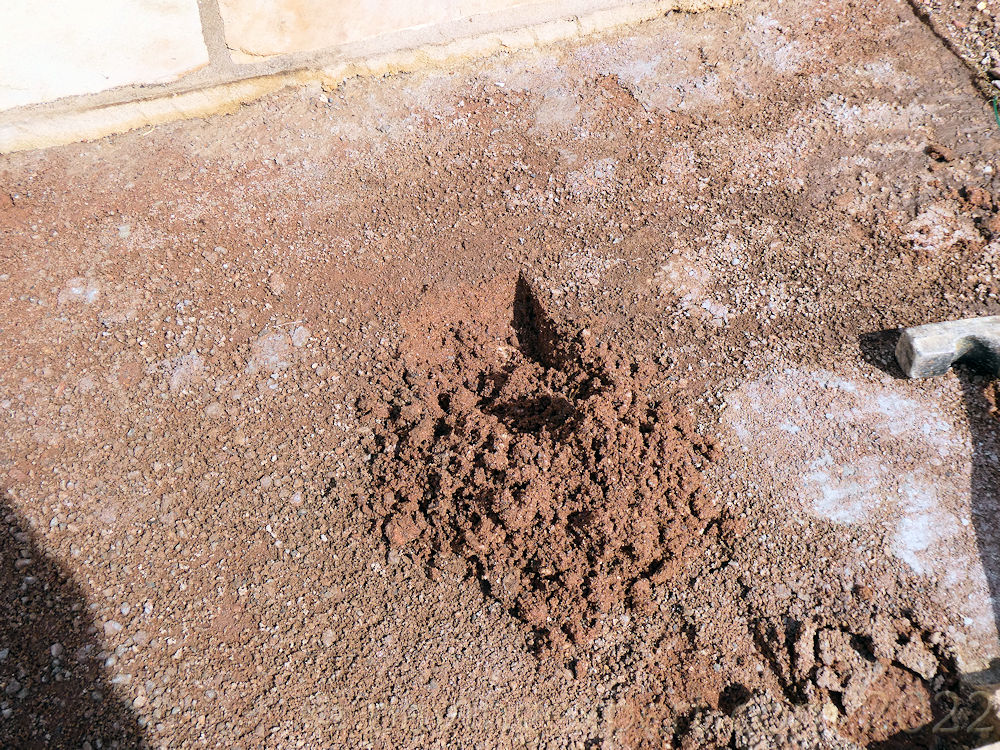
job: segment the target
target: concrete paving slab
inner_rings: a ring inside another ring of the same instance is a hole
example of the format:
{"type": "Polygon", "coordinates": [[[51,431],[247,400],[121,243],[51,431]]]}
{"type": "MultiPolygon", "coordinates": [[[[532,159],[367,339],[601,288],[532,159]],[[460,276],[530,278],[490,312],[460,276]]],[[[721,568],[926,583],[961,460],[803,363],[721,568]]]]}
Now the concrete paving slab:
{"type": "Polygon", "coordinates": [[[419,3],[397,0],[386,2],[363,0],[359,2],[325,2],[321,0],[278,0],[264,5],[254,0],[220,0],[220,7],[225,25],[227,42],[233,48],[251,55],[263,56],[311,50],[370,38],[397,31],[461,19],[480,13],[509,9],[521,5],[530,4],[531,0],[453,0],[419,3]]]}
{"type": "Polygon", "coordinates": [[[207,64],[210,59],[203,38],[197,0],[104,0],[100,2],[77,2],[73,0],[53,0],[42,5],[28,0],[10,0],[0,5],[0,110],[75,95],[94,93],[129,84],[152,84],[172,81],[207,64]]]}

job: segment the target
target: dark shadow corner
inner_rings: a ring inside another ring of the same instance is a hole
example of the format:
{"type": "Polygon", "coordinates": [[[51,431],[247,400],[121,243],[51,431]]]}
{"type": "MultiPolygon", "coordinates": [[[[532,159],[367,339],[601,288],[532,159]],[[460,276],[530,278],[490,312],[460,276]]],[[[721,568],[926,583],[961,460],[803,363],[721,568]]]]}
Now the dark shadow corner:
{"type": "Polygon", "coordinates": [[[6,490],[0,486],[0,587],[0,748],[129,748],[147,748],[137,718],[104,674],[101,643],[82,592],[60,564],[42,551],[24,520],[17,513],[6,490]]]}
{"type": "Polygon", "coordinates": [[[555,323],[551,318],[533,288],[524,275],[520,274],[516,283],[513,307],[513,326],[517,336],[519,347],[524,355],[545,367],[560,367],[563,363],[563,357],[560,351],[560,337],[555,323]]]}
{"type": "Polygon", "coordinates": [[[905,375],[895,359],[895,348],[901,334],[901,329],[887,329],[860,335],[858,343],[861,355],[864,360],[873,366],[897,379],[905,379],[905,375]]]}
{"type": "MultiPolygon", "coordinates": [[[[997,458],[1000,447],[1000,421],[995,411],[993,391],[997,386],[996,374],[978,371],[962,364],[954,368],[961,382],[973,449],[971,479],[971,509],[978,550],[991,596],[994,622],[1000,631],[1000,463],[997,458]]],[[[989,669],[965,676],[972,684],[1000,683],[1000,659],[993,659],[989,669]]]]}
{"type": "MultiPolygon", "coordinates": [[[[1000,631],[1000,457],[1000,423],[991,392],[997,385],[996,369],[970,362],[966,363],[959,362],[952,368],[961,385],[972,447],[970,486],[972,521],[975,529],[978,551],[991,596],[994,622],[1000,631]]],[[[895,346],[900,334],[899,329],[865,334],[858,339],[862,356],[868,363],[897,378],[905,377],[895,359],[895,346]]],[[[962,675],[963,679],[972,684],[1000,683],[1000,659],[994,659],[989,668],[980,672],[962,675]]]]}

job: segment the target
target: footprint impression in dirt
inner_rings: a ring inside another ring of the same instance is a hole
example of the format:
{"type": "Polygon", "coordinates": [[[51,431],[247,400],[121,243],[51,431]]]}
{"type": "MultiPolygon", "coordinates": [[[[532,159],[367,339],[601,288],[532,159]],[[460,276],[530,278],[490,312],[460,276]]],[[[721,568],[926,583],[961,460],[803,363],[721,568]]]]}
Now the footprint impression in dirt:
{"type": "Polygon", "coordinates": [[[669,403],[653,403],[648,397],[652,371],[615,355],[585,326],[555,320],[523,277],[517,284],[512,321],[499,328],[455,320],[434,335],[452,353],[403,368],[400,385],[385,401],[367,404],[374,437],[372,472],[373,511],[390,548],[403,548],[425,562],[440,555],[464,560],[483,588],[531,627],[533,645],[542,649],[589,641],[600,632],[600,618],[617,606],[647,607],[656,585],[677,580],[715,535],[705,533],[716,513],[702,485],[698,466],[714,450],[669,403]]]}

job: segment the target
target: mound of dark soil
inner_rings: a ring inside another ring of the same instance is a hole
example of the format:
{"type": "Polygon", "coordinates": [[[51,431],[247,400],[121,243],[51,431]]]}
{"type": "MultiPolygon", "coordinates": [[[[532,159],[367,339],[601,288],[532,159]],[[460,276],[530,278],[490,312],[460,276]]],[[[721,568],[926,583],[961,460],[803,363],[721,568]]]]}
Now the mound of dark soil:
{"type": "Polygon", "coordinates": [[[373,454],[374,510],[390,547],[406,547],[419,556],[458,555],[468,562],[484,588],[532,627],[540,647],[590,640],[601,616],[620,604],[641,608],[647,605],[654,585],[677,581],[708,540],[704,532],[716,513],[702,487],[698,467],[713,449],[669,403],[653,403],[648,398],[652,369],[613,355],[586,327],[558,322],[546,312],[526,281],[518,282],[509,339],[498,341],[483,326],[459,322],[447,331],[454,355],[419,372],[409,371],[387,405],[369,406],[377,443],[373,454]]]}

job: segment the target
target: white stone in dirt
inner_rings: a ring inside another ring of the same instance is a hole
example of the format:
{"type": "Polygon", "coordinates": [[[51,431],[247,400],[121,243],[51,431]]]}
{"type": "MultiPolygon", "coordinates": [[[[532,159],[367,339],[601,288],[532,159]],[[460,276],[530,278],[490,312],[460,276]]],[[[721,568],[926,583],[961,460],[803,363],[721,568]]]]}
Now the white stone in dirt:
{"type": "Polygon", "coordinates": [[[902,333],[895,349],[896,359],[905,374],[912,378],[943,376],[953,364],[960,359],[977,361],[981,365],[988,365],[996,372],[1000,354],[1000,316],[986,316],[925,324],[905,329],[902,333]]]}
{"type": "Polygon", "coordinates": [[[776,489],[774,499],[836,524],[879,529],[887,549],[916,574],[927,577],[950,612],[955,614],[956,630],[951,634],[958,643],[963,669],[983,668],[988,655],[1000,655],[987,576],[977,541],[977,526],[988,509],[972,506],[973,443],[965,415],[961,381],[953,377],[919,382],[884,377],[873,381],[855,372],[842,373],[788,369],[748,383],[728,395],[724,422],[747,451],[750,470],[763,474],[758,479],[776,489]]]}
{"type": "Polygon", "coordinates": [[[197,0],[101,0],[97,3],[77,0],[47,0],[43,3],[26,0],[6,0],[0,4],[0,110],[75,95],[93,93],[129,84],[151,84],[169,82],[208,63],[208,53],[203,38],[197,0]]]}
{"type": "Polygon", "coordinates": [[[92,304],[98,299],[100,291],[98,283],[96,281],[82,277],[76,277],[68,280],[60,291],[58,297],[58,301],[63,304],[77,303],[88,304],[92,304]]]}
{"type": "Polygon", "coordinates": [[[177,392],[201,380],[204,374],[204,360],[195,350],[183,355],[163,361],[161,364],[169,379],[169,388],[171,392],[177,392]]]}
{"type": "Polygon", "coordinates": [[[276,296],[280,297],[285,293],[287,286],[282,275],[279,273],[273,273],[268,279],[268,286],[271,292],[276,296]]]}
{"type": "Polygon", "coordinates": [[[303,326],[298,326],[292,331],[291,338],[292,345],[298,348],[304,346],[308,340],[310,335],[309,329],[303,326]]]}
{"type": "MultiPolygon", "coordinates": [[[[691,258],[681,253],[673,254],[654,274],[651,283],[663,293],[674,296],[680,306],[690,315],[722,324],[729,320],[731,312],[727,306],[712,298],[710,290],[714,282],[714,276],[704,259],[691,258]]],[[[734,258],[738,261],[745,249],[728,239],[725,245],[714,249],[721,257],[728,257],[732,264],[734,258]]]]}
{"type": "Polygon", "coordinates": [[[971,220],[955,202],[945,200],[933,203],[918,213],[915,218],[906,224],[904,238],[909,241],[915,249],[930,253],[944,253],[952,250],[960,242],[978,246],[981,240],[981,235],[971,220]]]}
{"type": "Polygon", "coordinates": [[[578,196],[599,194],[613,189],[615,185],[615,173],[618,163],[616,159],[610,158],[604,158],[587,162],[582,169],[569,172],[566,179],[569,188],[572,194],[578,196]]]}
{"type": "Polygon", "coordinates": [[[265,331],[251,344],[251,356],[247,368],[250,373],[262,372],[276,372],[286,368],[290,365],[293,354],[293,345],[291,337],[282,330],[275,331],[265,331]]]}

